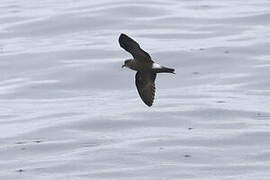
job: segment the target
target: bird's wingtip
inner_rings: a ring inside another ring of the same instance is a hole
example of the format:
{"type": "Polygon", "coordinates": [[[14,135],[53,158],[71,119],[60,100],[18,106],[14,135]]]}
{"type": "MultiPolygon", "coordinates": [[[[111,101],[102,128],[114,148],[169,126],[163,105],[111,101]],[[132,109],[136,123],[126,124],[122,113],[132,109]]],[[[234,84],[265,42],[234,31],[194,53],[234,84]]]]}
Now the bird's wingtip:
{"type": "Polygon", "coordinates": [[[127,36],[126,34],[122,33],[119,35],[119,39],[127,36]]]}

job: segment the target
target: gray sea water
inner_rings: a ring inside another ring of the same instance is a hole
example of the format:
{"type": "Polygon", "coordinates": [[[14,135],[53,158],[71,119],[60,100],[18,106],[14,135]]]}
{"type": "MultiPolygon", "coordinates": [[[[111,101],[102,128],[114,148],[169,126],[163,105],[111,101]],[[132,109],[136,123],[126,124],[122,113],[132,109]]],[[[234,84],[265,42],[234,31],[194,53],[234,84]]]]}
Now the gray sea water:
{"type": "Polygon", "coordinates": [[[128,179],[165,180],[177,179],[200,180],[270,180],[270,33],[270,0],[225,0],[221,1],[205,0],[130,1],[40,0],[1,0],[0,9],[0,179],[7,180],[21,179],[30,180],[128,179]],[[149,108],[143,104],[135,88],[134,79],[135,72],[121,68],[123,61],[132,56],[119,47],[118,40],[120,33],[125,33],[137,40],[156,62],[176,69],[176,75],[168,74],[158,75],[156,82],[156,97],[153,107],[149,108]]]}

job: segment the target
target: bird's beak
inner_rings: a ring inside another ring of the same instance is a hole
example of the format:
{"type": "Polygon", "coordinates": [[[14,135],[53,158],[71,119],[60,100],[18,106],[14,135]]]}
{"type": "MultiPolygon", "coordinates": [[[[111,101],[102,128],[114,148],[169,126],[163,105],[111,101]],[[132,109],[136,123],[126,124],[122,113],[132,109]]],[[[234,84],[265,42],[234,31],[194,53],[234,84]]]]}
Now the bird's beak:
{"type": "Polygon", "coordinates": [[[124,66],[126,65],[122,65],[122,68],[126,67],[124,66]]]}

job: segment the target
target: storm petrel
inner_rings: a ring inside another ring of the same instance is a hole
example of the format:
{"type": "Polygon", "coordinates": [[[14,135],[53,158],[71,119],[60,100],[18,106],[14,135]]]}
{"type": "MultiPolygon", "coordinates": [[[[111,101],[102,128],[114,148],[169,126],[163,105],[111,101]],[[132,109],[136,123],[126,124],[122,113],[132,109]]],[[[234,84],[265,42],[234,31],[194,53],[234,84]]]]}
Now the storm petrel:
{"type": "Polygon", "coordinates": [[[127,67],[133,70],[137,71],[135,78],[135,81],[138,92],[141,98],[146,105],[150,107],[153,103],[155,94],[155,81],[157,73],[174,73],[174,69],[165,67],[160,65],[156,63],[152,60],[150,55],[142,49],[141,49],[139,44],[134,40],[125,34],[121,34],[119,37],[119,43],[121,47],[130,53],[133,57],[133,59],[128,59],[124,61],[124,65],[121,67],[127,67]]]}

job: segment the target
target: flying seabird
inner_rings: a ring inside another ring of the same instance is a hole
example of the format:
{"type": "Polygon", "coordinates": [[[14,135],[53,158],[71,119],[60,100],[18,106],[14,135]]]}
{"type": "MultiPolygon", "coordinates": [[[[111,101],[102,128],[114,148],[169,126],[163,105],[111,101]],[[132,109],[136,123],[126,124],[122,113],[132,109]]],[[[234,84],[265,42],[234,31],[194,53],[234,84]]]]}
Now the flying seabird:
{"type": "Polygon", "coordinates": [[[153,103],[155,94],[155,81],[157,73],[171,73],[175,74],[174,69],[165,67],[160,65],[156,63],[152,60],[150,55],[142,49],[141,49],[139,44],[134,40],[125,34],[121,34],[119,37],[119,43],[121,47],[130,53],[133,57],[133,59],[128,59],[124,61],[124,65],[121,67],[127,67],[133,70],[137,71],[135,78],[135,81],[138,92],[141,98],[146,105],[150,107],[153,103]]]}

